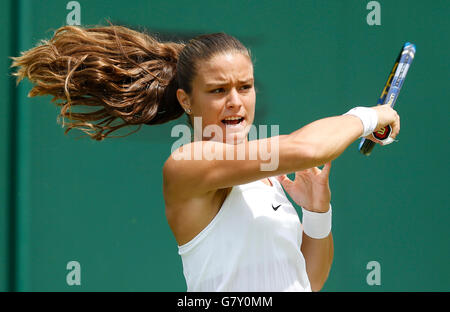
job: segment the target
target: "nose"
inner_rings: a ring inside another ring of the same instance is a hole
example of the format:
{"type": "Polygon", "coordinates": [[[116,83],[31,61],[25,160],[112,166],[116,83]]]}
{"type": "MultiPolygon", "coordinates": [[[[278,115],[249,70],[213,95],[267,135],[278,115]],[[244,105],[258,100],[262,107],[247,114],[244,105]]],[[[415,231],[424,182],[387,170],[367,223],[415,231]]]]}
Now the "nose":
{"type": "Polygon", "coordinates": [[[231,108],[238,107],[242,106],[243,103],[242,102],[241,96],[236,88],[232,88],[230,91],[227,101],[227,108],[231,108]]]}

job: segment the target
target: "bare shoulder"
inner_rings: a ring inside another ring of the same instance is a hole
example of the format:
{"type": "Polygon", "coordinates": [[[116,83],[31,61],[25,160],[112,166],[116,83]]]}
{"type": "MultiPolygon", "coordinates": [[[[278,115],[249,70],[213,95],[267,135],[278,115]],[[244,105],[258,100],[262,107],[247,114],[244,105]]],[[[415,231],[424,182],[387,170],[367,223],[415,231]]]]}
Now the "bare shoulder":
{"type": "MultiPolygon", "coordinates": [[[[199,178],[199,174],[195,174],[196,170],[196,167],[193,160],[190,160],[190,147],[185,145],[172,152],[165,162],[163,168],[163,188],[165,197],[172,199],[185,199],[191,196],[196,190],[195,185],[189,182],[199,178]]],[[[200,175],[204,175],[201,172],[200,175]]],[[[193,144],[191,143],[187,145],[193,144]]]]}
{"type": "Polygon", "coordinates": [[[196,196],[180,198],[173,194],[165,194],[165,212],[168,223],[174,235],[178,245],[182,245],[188,242],[204,229],[213,219],[217,214],[231,189],[227,189],[217,190],[213,192],[209,192],[202,196],[196,196]]]}
{"type": "Polygon", "coordinates": [[[185,166],[194,166],[188,161],[179,161],[174,158],[172,154],[166,161],[163,167],[163,191],[166,217],[170,227],[179,245],[182,245],[192,239],[208,225],[218,212],[228,194],[231,189],[219,189],[206,192],[195,192],[195,181],[188,178],[192,175],[192,168],[185,168],[185,166]]]}

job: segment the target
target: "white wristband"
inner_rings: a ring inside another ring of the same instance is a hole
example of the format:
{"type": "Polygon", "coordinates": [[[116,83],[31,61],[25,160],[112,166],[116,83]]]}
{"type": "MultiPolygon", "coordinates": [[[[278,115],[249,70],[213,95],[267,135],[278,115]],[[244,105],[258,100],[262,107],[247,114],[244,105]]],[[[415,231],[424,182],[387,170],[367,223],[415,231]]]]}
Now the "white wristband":
{"type": "Polygon", "coordinates": [[[352,115],[357,117],[360,118],[364,128],[363,133],[360,137],[365,137],[373,133],[377,126],[378,122],[378,116],[375,110],[371,108],[367,107],[355,107],[343,115],[352,115]]]}
{"type": "Polygon", "coordinates": [[[330,203],[330,207],[328,211],[324,213],[320,213],[312,212],[302,208],[303,217],[302,222],[303,228],[303,232],[311,238],[320,239],[327,237],[331,233],[332,219],[332,209],[330,203]]]}

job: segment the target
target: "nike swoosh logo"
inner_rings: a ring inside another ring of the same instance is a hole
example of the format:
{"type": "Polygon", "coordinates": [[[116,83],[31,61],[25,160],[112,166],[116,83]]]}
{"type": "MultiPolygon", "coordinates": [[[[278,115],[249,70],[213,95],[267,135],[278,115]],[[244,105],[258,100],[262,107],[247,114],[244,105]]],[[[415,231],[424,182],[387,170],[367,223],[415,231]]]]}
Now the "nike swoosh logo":
{"type": "Polygon", "coordinates": [[[278,211],[277,210],[281,205],[281,204],[275,207],[274,206],[272,203],[272,209],[273,207],[274,211],[278,211]]]}

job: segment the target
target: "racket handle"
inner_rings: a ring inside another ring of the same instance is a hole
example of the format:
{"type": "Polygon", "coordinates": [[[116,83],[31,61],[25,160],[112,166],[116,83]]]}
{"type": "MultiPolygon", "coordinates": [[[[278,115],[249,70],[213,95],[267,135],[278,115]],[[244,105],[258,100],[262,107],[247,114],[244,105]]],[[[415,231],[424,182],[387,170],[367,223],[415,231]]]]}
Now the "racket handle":
{"type": "MultiPolygon", "coordinates": [[[[374,138],[382,142],[383,143],[387,140],[392,131],[392,129],[390,125],[387,126],[383,128],[382,128],[376,132],[373,132],[372,135],[374,138]]],[[[360,143],[359,148],[360,152],[368,157],[375,145],[375,142],[372,141],[367,139],[363,138],[360,143]]]]}
{"type": "Polygon", "coordinates": [[[363,138],[360,143],[359,150],[363,155],[369,156],[375,145],[375,142],[372,141],[367,139],[363,138]]]}

